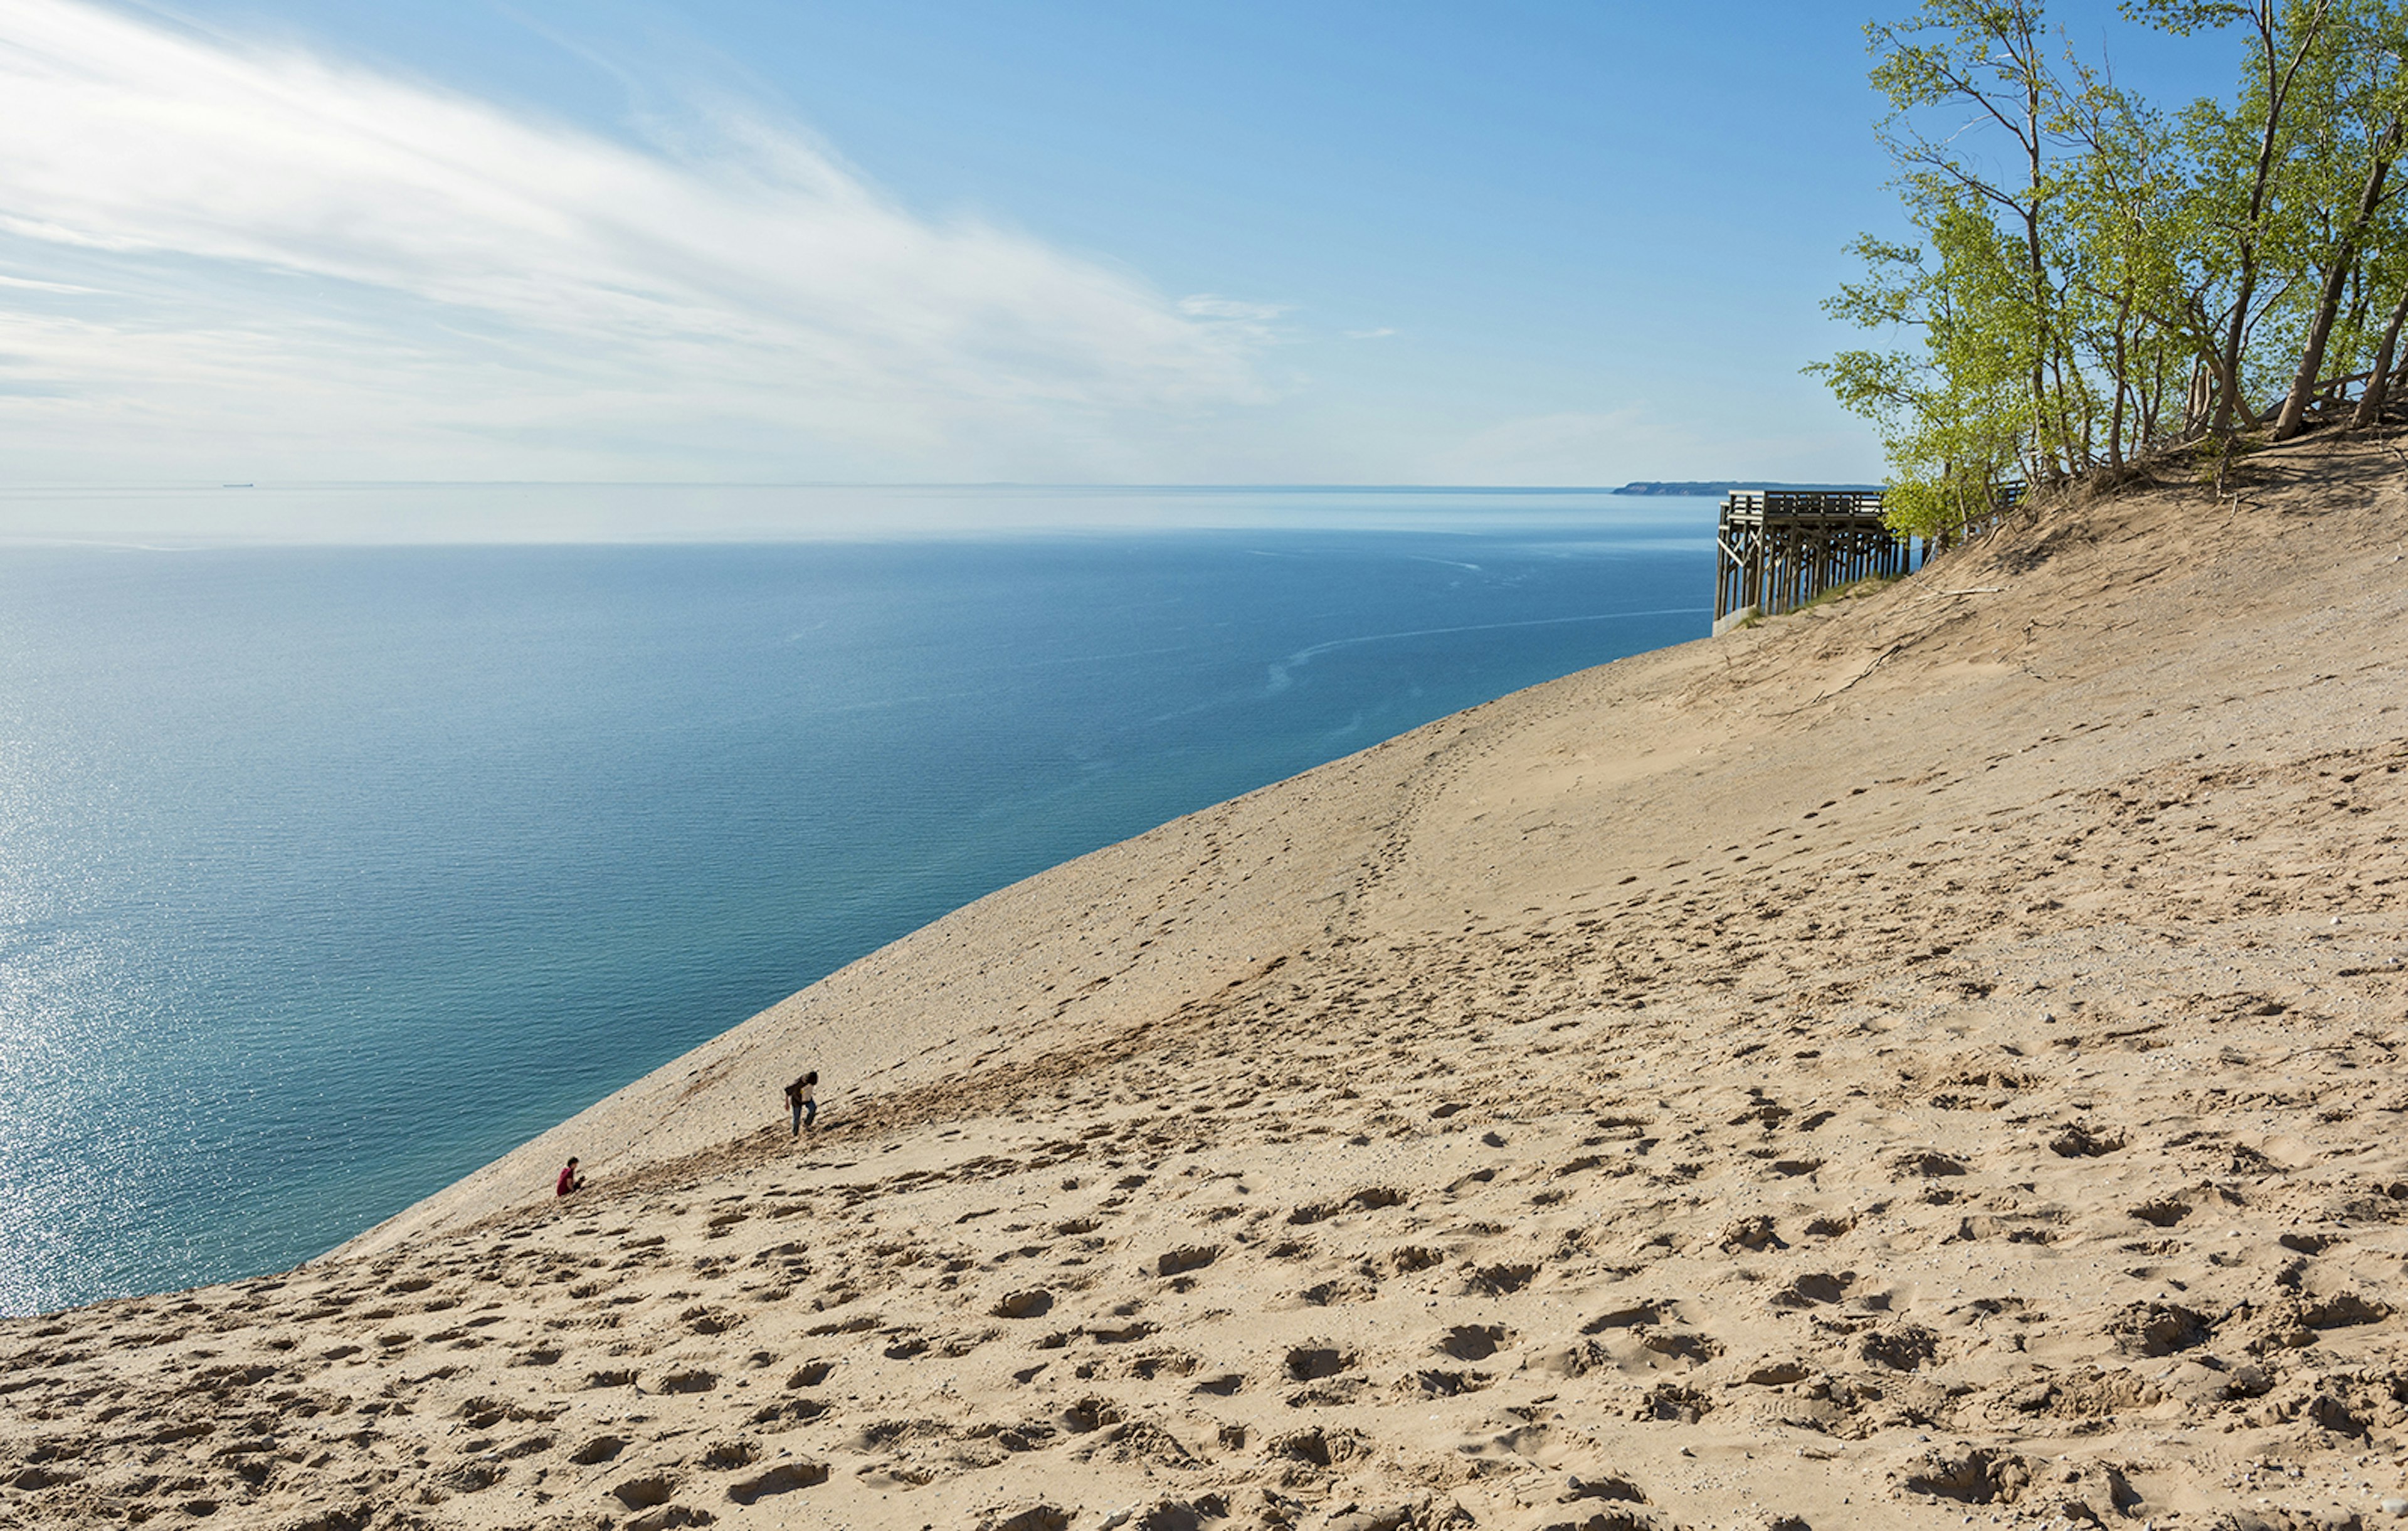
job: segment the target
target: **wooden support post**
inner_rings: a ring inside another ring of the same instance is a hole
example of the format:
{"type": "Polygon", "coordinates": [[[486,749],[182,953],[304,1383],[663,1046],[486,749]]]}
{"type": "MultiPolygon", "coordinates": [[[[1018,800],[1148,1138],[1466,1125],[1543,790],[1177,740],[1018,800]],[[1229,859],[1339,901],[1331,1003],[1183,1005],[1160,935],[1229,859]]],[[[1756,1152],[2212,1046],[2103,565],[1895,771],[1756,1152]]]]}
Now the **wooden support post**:
{"type": "Polygon", "coordinates": [[[1867,578],[1910,572],[1915,565],[1912,542],[1892,534],[1882,521],[1881,494],[1878,491],[1805,492],[1758,490],[1731,492],[1723,501],[1718,521],[1714,611],[1717,622],[1749,608],[1768,615],[1793,610],[1831,589],[1867,578]]]}

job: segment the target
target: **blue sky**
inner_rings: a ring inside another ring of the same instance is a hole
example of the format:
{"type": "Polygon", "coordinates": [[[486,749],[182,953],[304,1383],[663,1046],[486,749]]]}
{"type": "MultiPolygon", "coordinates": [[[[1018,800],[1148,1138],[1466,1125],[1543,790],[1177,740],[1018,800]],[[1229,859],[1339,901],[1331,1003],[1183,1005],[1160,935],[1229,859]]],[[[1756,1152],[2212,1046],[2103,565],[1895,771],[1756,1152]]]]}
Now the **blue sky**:
{"type": "MultiPolygon", "coordinates": [[[[1154,4],[552,0],[136,5],[12,0],[0,26],[0,482],[422,479],[1566,484],[1656,478],[1868,479],[1880,471],[1871,436],[1797,369],[1850,340],[1819,314],[1856,232],[1893,224],[1864,77],[1863,4],[1154,4]]],[[[2114,29],[2127,69],[2164,66],[2167,46],[2114,29]]],[[[2114,26],[2103,6],[2067,12],[2086,41],[2114,26]]]]}

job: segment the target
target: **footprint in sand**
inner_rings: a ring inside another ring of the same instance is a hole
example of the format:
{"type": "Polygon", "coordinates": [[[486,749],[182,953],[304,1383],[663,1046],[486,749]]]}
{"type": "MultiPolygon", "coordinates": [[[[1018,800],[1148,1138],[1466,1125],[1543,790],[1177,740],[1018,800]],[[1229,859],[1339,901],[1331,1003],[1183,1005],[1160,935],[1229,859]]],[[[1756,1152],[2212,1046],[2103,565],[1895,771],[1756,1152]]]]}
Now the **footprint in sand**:
{"type": "Polygon", "coordinates": [[[569,1461],[580,1466],[598,1466],[615,1460],[631,1442],[623,1438],[606,1435],[595,1438],[570,1455],[569,1461]]]}
{"type": "Polygon", "coordinates": [[[1398,1380],[1398,1388],[1399,1392],[1429,1398],[1457,1396],[1484,1390],[1493,1384],[1495,1380],[1491,1374],[1475,1370],[1440,1369],[1412,1371],[1398,1380]]]}
{"type": "Polygon", "coordinates": [[[1299,1295],[1300,1299],[1309,1306],[1324,1307],[1350,1303],[1360,1303],[1375,1300],[1379,1295],[1378,1282],[1365,1278],[1342,1278],[1317,1283],[1303,1290],[1299,1295]]]}
{"type": "Polygon", "coordinates": [[[1199,1364],[1195,1357],[1180,1352],[1168,1352],[1158,1354],[1133,1358],[1125,1366],[1125,1375],[1140,1381],[1153,1381],[1160,1376],[1184,1377],[1193,1375],[1199,1364]]]}
{"type": "Polygon", "coordinates": [[[740,1505],[750,1506],[763,1498],[824,1483],[831,1474],[827,1464],[812,1462],[794,1462],[780,1465],[755,1477],[729,1485],[725,1493],[728,1499],[740,1505]]]}
{"type": "Polygon", "coordinates": [[[1336,1347],[1306,1345],[1291,1348],[1284,1357],[1283,1366],[1287,1375],[1292,1381],[1316,1381],[1335,1376],[1354,1366],[1355,1359],[1352,1353],[1336,1347]]]}
{"type": "Polygon", "coordinates": [[[991,1315],[999,1318],[1017,1320],[1039,1317],[1050,1311],[1054,1304],[1054,1295],[1047,1289],[1037,1288],[1008,1294],[989,1309],[991,1315]]]}
{"type": "Polygon", "coordinates": [[[1436,1343],[1436,1351],[1459,1361],[1477,1362],[1488,1359],[1512,1341],[1513,1334],[1502,1325],[1493,1324],[1451,1326],[1436,1343]]]}
{"type": "Polygon", "coordinates": [[[1767,1300],[1771,1307],[1783,1309],[1803,1309],[1839,1302],[1856,1279],[1854,1270],[1835,1273],[1818,1272],[1799,1275],[1767,1300]]]}
{"type": "Polygon", "coordinates": [[[1064,1425],[1074,1433],[1084,1434],[1092,1433],[1121,1422],[1123,1417],[1118,1408],[1107,1400],[1091,1396],[1078,1400],[1066,1408],[1060,1417],[1064,1425]]]}
{"type": "Polygon", "coordinates": [[[2128,1209],[2128,1215],[2158,1227],[2172,1227],[2189,1216],[2194,1209],[2191,1206],[2176,1198],[2168,1197],[2151,1200],[2128,1209]]]}
{"type": "Polygon", "coordinates": [[[2049,1141],[2050,1151],[2060,1157],[2100,1157],[2126,1147],[2126,1139],[2122,1134],[2092,1127],[2083,1123],[2073,1123],[2061,1128],[2049,1141]]]}
{"type": "Polygon", "coordinates": [[[1182,1247],[1161,1254],[1154,1262],[1153,1275],[1162,1278],[1173,1277],[1209,1266],[1219,1257],[1222,1251],[1219,1245],[1200,1246],[1182,1247]]]}
{"type": "Polygon", "coordinates": [[[1325,1470],[1369,1452],[1369,1442],[1356,1431],[1313,1426],[1275,1436],[1267,1442],[1265,1449],[1269,1455],[1325,1470]]]}
{"type": "Polygon", "coordinates": [[[752,1465],[759,1455],[758,1449],[750,1443],[741,1441],[724,1441],[714,1444],[706,1450],[701,1460],[704,1467],[715,1471],[733,1471],[752,1465]]]}
{"type": "Polygon", "coordinates": [[[1642,1326],[1630,1331],[1643,1349],[1652,1354],[1695,1366],[1701,1365],[1722,1354],[1723,1346],[1710,1337],[1695,1330],[1673,1327],[1642,1326]]]}
{"type": "Polygon", "coordinates": [[[1910,1150],[1893,1156],[1888,1166],[1893,1180],[1942,1178],[1962,1176],[1968,1173],[1967,1167],[1961,1161],[1934,1150],[1910,1150]]]}
{"type": "Polygon", "coordinates": [[[1499,1264],[1493,1266],[1475,1267],[1466,1275],[1461,1289],[1463,1295],[1504,1296],[1526,1287],[1534,1280],[1539,1268],[1536,1264],[1499,1264]]]}
{"type": "Polygon", "coordinates": [[[1583,1335],[1596,1335],[1612,1329],[1630,1329],[1662,1323],[1672,1314],[1671,1305],[1665,1302],[1650,1299],[1612,1309],[1584,1324],[1582,1330],[1583,1335]]]}
{"type": "Polygon", "coordinates": [[[628,1510],[649,1510],[666,1504],[676,1490],[676,1481],[666,1474],[651,1474],[629,1479],[612,1487],[609,1492],[628,1510]]]}
{"type": "Polygon", "coordinates": [[[1394,1275],[1402,1276],[1439,1266],[1446,1259],[1443,1252],[1426,1247],[1407,1245],[1391,1251],[1381,1258],[1394,1275]]]}

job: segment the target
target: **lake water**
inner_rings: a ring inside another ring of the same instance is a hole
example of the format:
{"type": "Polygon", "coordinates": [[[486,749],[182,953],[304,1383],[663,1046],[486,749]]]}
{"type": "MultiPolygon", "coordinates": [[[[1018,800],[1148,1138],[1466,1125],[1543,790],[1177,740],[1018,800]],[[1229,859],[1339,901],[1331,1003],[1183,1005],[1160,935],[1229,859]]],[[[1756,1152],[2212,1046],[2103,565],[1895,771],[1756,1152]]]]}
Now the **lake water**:
{"type": "Polygon", "coordinates": [[[1426,493],[1331,501],[1266,494],[1221,529],[1175,506],[1142,529],[699,546],[0,548],[0,1311],[15,1313],[282,1267],[338,1242],[811,980],[970,899],[1052,865],[1508,691],[1708,631],[1712,503],[1426,493]]]}

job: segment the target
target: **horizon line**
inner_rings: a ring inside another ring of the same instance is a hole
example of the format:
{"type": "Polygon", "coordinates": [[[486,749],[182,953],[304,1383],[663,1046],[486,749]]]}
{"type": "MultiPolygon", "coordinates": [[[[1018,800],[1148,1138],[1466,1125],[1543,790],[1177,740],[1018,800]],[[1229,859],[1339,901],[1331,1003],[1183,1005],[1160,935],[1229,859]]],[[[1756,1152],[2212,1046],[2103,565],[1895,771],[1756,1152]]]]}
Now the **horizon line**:
{"type": "MultiPolygon", "coordinates": [[[[1418,494],[1466,493],[1525,494],[1617,494],[1627,486],[1691,482],[1794,487],[1794,481],[1770,479],[1628,479],[1620,484],[1512,485],[1463,483],[1070,483],[1014,480],[560,479],[308,479],[249,481],[168,480],[0,484],[0,495],[35,493],[211,492],[400,488],[589,488],[946,490],[1015,490],[1141,493],[1367,493],[1418,494]]],[[[1816,484],[1808,487],[1876,487],[1816,484]]]]}

